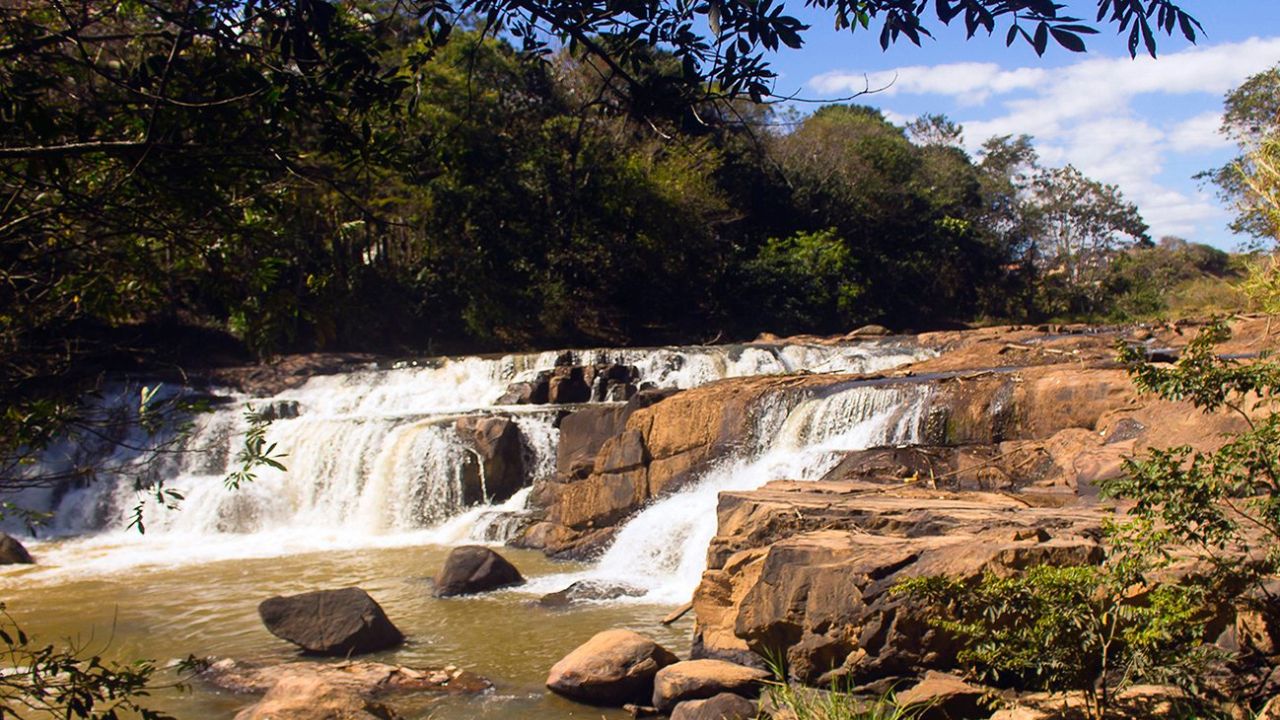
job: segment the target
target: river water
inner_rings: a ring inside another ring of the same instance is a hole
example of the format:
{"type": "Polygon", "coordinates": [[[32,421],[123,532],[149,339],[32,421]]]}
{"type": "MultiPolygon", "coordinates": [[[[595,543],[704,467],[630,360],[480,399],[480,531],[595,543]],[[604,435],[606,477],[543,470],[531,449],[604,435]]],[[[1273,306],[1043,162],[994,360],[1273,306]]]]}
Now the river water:
{"type": "MultiPolygon", "coordinates": [[[[665,628],[657,621],[689,598],[704,568],[706,547],[715,529],[715,501],[721,491],[751,489],[774,479],[817,479],[848,450],[917,441],[927,386],[855,386],[763,398],[755,413],[755,436],[737,455],[726,458],[689,487],[644,509],[621,529],[614,544],[591,564],[554,563],[534,552],[502,550],[530,580],[527,586],[470,598],[432,599],[428,583],[452,545],[502,538],[504,522],[517,526],[527,490],[498,506],[461,507],[459,462],[465,452],[451,425],[461,415],[501,413],[515,418],[522,435],[530,481],[553,471],[558,432],[547,408],[495,406],[506,386],[554,365],[558,353],[458,359],[320,377],[265,402],[297,404],[297,417],[274,422],[268,436],[286,456],[284,472],[269,471],[238,492],[222,487],[243,428],[236,403],[198,419],[187,454],[156,464],[117,455],[111,463],[130,470],[61,496],[23,496],[28,503],[44,501],[56,513],[52,539],[29,543],[38,566],[0,568],[0,596],[25,629],[44,643],[69,640],[122,662],[144,657],[166,662],[190,655],[281,663],[298,657],[288,644],[269,635],[257,617],[256,605],[268,596],[355,585],[369,591],[409,639],[403,647],[368,658],[411,666],[460,665],[492,680],[496,690],[477,697],[408,697],[389,701],[407,718],[503,718],[624,717],[619,713],[571,704],[544,691],[545,673],[556,660],[598,631],[623,626],[651,635],[681,656],[688,652],[692,617],[665,628]],[[638,586],[640,596],[555,610],[537,605],[537,598],[583,578],[638,586]],[[187,497],[176,511],[149,503],[146,535],[126,529],[130,509],[138,500],[130,475],[156,473],[187,497]]],[[[911,347],[879,343],[839,348],[808,346],[576,351],[576,362],[624,362],[639,367],[642,381],[661,387],[691,387],[724,377],[809,371],[873,372],[916,359],[923,353],[911,347]]],[[[182,718],[229,718],[256,698],[222,692],[197,682],[187,693],[163,692],[151,703],[182,718]]],[[[79,449],[59,446],[48,461],[55,468],[79,449]]]]}

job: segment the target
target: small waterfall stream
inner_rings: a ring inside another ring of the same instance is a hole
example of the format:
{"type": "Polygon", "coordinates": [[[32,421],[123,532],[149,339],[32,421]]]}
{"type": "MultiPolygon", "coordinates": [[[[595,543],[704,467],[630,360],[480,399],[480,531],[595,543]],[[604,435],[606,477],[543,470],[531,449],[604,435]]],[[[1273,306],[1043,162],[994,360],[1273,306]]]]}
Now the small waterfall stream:
{"type": "Polygon", "coordinates": [[[817,480],[834,467],[846,452],[880,446],[910,444],[919,441],[931,388],[923,384],[900,386],[860,386],[817,397],[774,396],[757,409],[752,448],[736,457],[725,458],[686,489],[656,501],[628,521],[593,568],[585,572],[541,578],[523,589],[531,593],[550,593],[576,581],[590,581],[606,585],[622,585],[639,591],[629,601],[679,604],[688,601],[705,568],[707,548],[716,531],[716,508],[720,492],[756,489],[773,480],[817,480]]]}

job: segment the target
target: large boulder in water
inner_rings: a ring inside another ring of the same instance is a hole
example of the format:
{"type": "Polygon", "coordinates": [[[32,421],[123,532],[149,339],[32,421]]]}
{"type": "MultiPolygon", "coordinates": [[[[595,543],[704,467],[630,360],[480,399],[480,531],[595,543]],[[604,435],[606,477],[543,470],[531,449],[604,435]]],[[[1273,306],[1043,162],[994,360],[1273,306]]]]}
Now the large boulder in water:
{"type": "Polygon", "coordinates": [[[389,620],[380,605],[362,589],[352,588],[316,591],[289,596],[276,596],[262,602],[258,608],[261,619],[272,634],[295,644],[312,654],[342,656],[376,651],[396,646],[403,641],[403,635],[389,620]]]}
{"type": "Polygon", "coordinates": [[[675,663],[660,670],[655,677],[652,704],[661,711],[668,712],[683,701],[709,698],[724,693],[729,693],[753,697],[759,694],[761,684],[771,676],[767,671],[717,659],[702,659],[675,663]]]}
{"type": "Polygon", "coordinates": [[[524,448],[519,428],[513,420],[503,417],[466,417],[457,421],[456,428],[463,440],[474,453],[478,462],[464,467],[463,492],[463,504],[472,505],[485,501],[500,502],[509,498],[525,484],[524,448]]]}
{"type": "Polygon", "coordinates": [[[496,552],[484,546],[460,546],[452,550],[434,580],[434,596],[439,597],[474,594],[509,586],[522,584],[524,579],[516,567],[496,552]]]}
{"type": "Polygon", "coordinates": [[[551,668],[546,684],[549,689],[568,698],[593,704],[619,707],[629,703],[646,704],[652,695],[654,678],[659,670],[679,661],[675,655],[649,638],[628,630],[615,629],[599,633],[564,657],[551,668]]]}
{"type": "Polygon", "coordinates": [[[19,564],[31,564],[35,562],[27,550],[19,541],[5,533],[0,533],[0,565],[19,564]]]}

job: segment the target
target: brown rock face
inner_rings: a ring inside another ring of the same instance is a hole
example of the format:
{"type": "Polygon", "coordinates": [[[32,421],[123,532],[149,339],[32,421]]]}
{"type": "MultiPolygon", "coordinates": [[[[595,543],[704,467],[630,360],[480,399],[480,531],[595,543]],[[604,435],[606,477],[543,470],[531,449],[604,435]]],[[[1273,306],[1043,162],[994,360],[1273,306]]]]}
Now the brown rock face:
{"type": "Polygon", "coordinates": [[[892,587],[903,577],[937,574],[971,578],[985,571],[1010,572],[1038,563],[1076,564],[1100,561],[1102,552],[1095,539],[1102,512],[1090,508],[1038,509],[1004,495],[972,492],[959,494],[909,488],[886,492],[884,485],[849,482],[791,483],[779,481],[754,492],[722,493],[718,513],[719,531],[708,552],[709,568],[695,594],[695,655],[759,664],[762,656],[784,652],[795,679],[821,685],[840,678],[859,683],[883,677],[952,667],[956,648],[892,587]]]}
{"type": "Polygon", "coordinates": [[[453,549],[447,557],[445,563],[435,577],[433,593],[436,597],[445,597],[474,594],[524,583],[524,578],[512,564],[492,549],[481,546],[461,546],[453,549]]]}
{"type": "Polygon", "coordinates": [[[519,429],[515,422],[508,418],[498,417],[466,417],[457,421],[456,426],[458,433],[474,452],[477,462],[464,468],[463,493],[463,504],[471,505],[485,501],[500,502],[507,499],[524,485],[526,480],[523,443],[519,429]],[[468,467],[472,472],[465,472],[468,467]]]}
{"type": "Polygon", "coordinates": [[[899,706],[918,709],[920,720],[965,720],[986,716],[989,712],[988,689],[970,684],[953,675],[929,671],[919,683],[895,697],[899,706]]]}
{"type": "Polygon", "coordinates": [[[261,619],[271,633],[299,646],[308,653],[339,656],[371,652],[396,646],[403,641],[403,636],[387,617],[380,606],[365,591],[357,588],[308,592],[291,596],[276,596],[262,602],[258,608],[261,619]]]}
{"type": "Polygon", "coordinates": [[[552,668],[545,684],[549,689],[568,698],[592,704],[618,707],[630,703],[646,704],[652,695],[655,674],[661,669],[678,661],[676,656],[650,639],[628,630],[610,630],[599,633],[558,662],[552,668]]]}
{"type": "Polygon", "coordinates": [[[661,711],[668,712],[678,704],[688,700],[706,699],[724,693],[753,697],[759,694],[761,684],[770,677],[769,672],[721,660],[702,659],[674,663],[658,671],[655,677],[652,704],[661,711]]]}

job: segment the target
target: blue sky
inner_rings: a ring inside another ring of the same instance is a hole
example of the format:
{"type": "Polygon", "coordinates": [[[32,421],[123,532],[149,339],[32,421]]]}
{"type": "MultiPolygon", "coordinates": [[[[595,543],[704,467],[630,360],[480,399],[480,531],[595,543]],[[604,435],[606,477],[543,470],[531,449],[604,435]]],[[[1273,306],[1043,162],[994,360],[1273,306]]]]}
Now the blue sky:
{"type": "MultiPolygon", "coordinates": [[[[1280,63],[1280,0],[1186,0],[1182,6],[1202,21],[1205,33],[1194,46],[1178,38],[1162,37],[1160,58],[1128,58],[1125,40],[1108,28],[1088,39],[1089,53],[1075,54],[1054,46],[1041,58],[1019,40],[1010,48],[1004,46],[1002,26],[993,37],[980,35],[966,42],[962,27],[936,27],[934,38],[917,47],[904,40],[882,53],[876,33],[835,33],[828,17],[808,10],[798,14],[812,26],[802,50],[776,53],[771,60],[780,76],[775,92],[813,98],[838,98],[863,89],[868,78],[874,88],[892,83],[891,88],[856,100],[879,108],[899,124],[923,113],[943,113],[964,126],[966,145],[972,150],[993,134],[1028,134],[1034,137],[1043,162],[1052,165],[1073,164],[1092,177],[1115,184],[1138,205],[1156,238],[1171,234],[1229,249],[1242,242],[1226,226],[1232,213],[1192,175],[1225,162],[1235,153],[1217,133],[1224,95],[1249,76],[1280,63]]],[[[1080,16],[1092,19],[1097,5],[1089,0],[1065,0],[1080,16]]]]}

